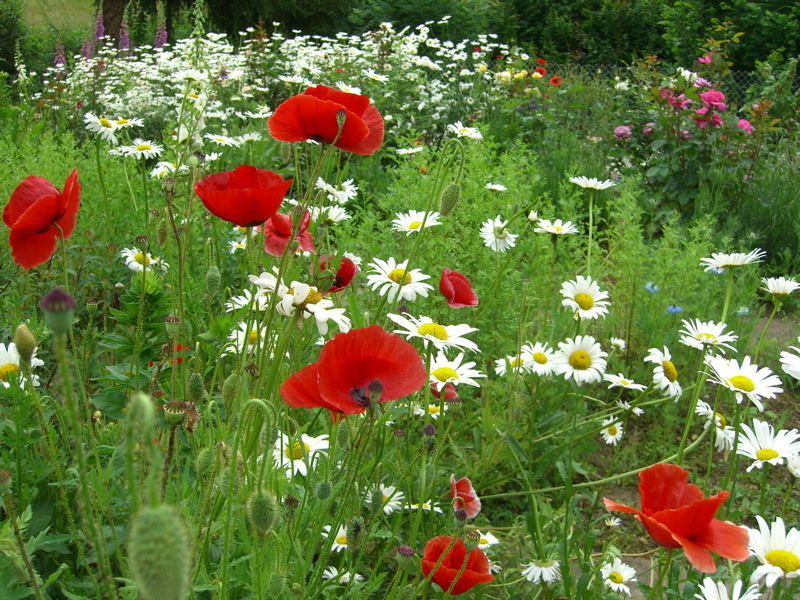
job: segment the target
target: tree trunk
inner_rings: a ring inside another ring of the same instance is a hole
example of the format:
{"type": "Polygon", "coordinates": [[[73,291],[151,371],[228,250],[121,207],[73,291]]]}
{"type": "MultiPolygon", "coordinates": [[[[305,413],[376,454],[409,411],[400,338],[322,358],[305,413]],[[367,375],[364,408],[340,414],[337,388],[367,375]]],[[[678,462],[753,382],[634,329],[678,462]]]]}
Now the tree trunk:
{"type": "Polygon", "coordinates": [[[125,9],[126,0],[102,0],[102,9],[103,23],[106,36],[110,36],[116,44],[118,42],[125,9]]]}

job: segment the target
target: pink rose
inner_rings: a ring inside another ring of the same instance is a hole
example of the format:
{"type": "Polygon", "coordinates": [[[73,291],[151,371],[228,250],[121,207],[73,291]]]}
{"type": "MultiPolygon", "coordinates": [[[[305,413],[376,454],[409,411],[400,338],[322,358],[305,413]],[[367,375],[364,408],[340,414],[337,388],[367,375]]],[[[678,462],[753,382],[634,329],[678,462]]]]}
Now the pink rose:
{"type": "Polygon", "coordinates": [[[744,131],[747,135],[751,135],[753,133],[753,129],[752,125],[748,120],[744,119],[740,119],[735,125],[735,127],[740,129],[744,131]]]}

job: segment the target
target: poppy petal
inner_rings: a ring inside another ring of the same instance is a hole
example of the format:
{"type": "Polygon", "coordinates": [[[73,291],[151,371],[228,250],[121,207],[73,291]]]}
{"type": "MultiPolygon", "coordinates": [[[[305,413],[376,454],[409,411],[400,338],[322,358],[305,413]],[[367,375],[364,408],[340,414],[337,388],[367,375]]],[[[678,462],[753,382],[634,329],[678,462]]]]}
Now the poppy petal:
{"type": "Polygon", "coordinates": [[[704,496],[703,492],[696,486],[688,483],[688,471],[677,465],[666,463],[659,463],[639,473],[639,490],[641,498],[642,511],[647,514],[667,509],[676,508],[702,500],[704,496]]]}
{"type": "Polygon", "coordinates": [[[661,546],[673,548],[679,546],[672,533],[667,527],[658,521],[640,512],[636,517],[643,525],[653,540],[661,546]]]}
{"type": "Polygon", "coordinates": [[[80,195],[81,187],[78,178],[78,172],[76,168],[71,173],[66,179],[61,197],[61,216],[57,222],[65,239],[70,237],[74,230],[77,214],[80,204],[80,195]]]}
{"type": "Polygon", "coordinates": [[[11,248],[14,262],[25,269],[30,269],[46,262],[52,257],[56,249],[57,229],[50,228],[43,232],[39,232],[13,228],[9,236],[9,244],[11,248]]]}
{"type": "Polygon", "coordinates": [[[383,143],[384,135],[384,122],[382,117],[376,107],[369,105],[362,115],[363,121],[370,133],[362,140],[352,144],[341,141],[337,142],[336,146],[346,151],[362,155],[370,155],[377,151],[383,143]]]}
{"type": "Polygon", "coordinates": [[[336,146],[343,147],[357,143],[367,138],[370,132],[363,119],[340,103],[320,99],[310,95],[302,94],[291,97],[279,105],[268,121],[268,128],[273,138],[283,141],[294,142],[311,139],[331,144],[337,138],[336,146]],[[337,116],[343,110],[345,118],[338,140],[339,126],[337,116]]]}
{"type": "MultiPolygon", "coordinates": [[[[59,195],[48,195],[41,197],[24,212],[16,221],[12,229],[19,232],[36,233],[43,233],[52,227],[59,215],[59,206],[60,204],[59,195]]],[[[53,228],[54,232],[58,230],[53,228]]]]}
{"type": "Polygon", "coordinates": [[[50,195],[57,196],[60,192],[47,179],[37,176],[29,176],[22,181],[15,189],[10,199],[3,212],[3,222],[9,227],[13,227],[16,222],[27,209],[42,197],[50,195]]]}
{"type": "Polygon", "coordinates": [[[675,509],[670,509],[652,513],[648,515],[661,523],[672,532],[689,539],[693,539],[705,531],[719,508],[729,495],[726,490],[712,497],[675,509]]]}
{"type": "Polygon", "coordinates": [[[485,554],[479,549],[473,549],[467,557],[464,541],[457,539],[434,572],[437,562],[453,541],[451,536],[439,536],[429,540],[423,552],[421,567],[423,574],[428,577],[433,573],[431,580],[446,592],[450,590],[450,595],[459,595],[468,591],[478,584],[491,582],[493,577],[489,572],[489,562],[485,554]]]}
{"type": "Polygon", "coordinates": [[[681,546],[687,558],[694,568],[703,573],[714,573],[716,570],[716,565],[714,559],[708,550],[703,548],[692,541],[674,533],[674,538],[681,546]]]}
{"type": "Polygon", "coordinates": [[[370,105],[369,97],[362,95],[348,92],[322,85],[317,85],[306,90],[303,94],[315,97],[324,100],[328,100],[340,104],[348,110],[361,117],[370,105]]]}
{"type": "Polygon", "coordinates": [[[640,512],[639,510],[616,502],[607,498],[602,498],[606,509],[610,511],[615,511],[619,512],[639,514],[640,512]]]}
{"type": "Polygon", "coordinates": [[[751,555],[748,548],[749,534],[746,529],[717,519],[712,519],[705,531],[693,539],[693,542],[702,547],[712,551],[727,559],[738,561],[744,561],[751,555]]]}
{"type": "Polygon", "coordinates": [[[297,408],[325,408],[334,412],[338,410],[323,399],[319,392],[318,379],[318,367],[317,363],[312,363],[289,377],[280,388],[280,393],[282,398],[287,405],[297,408]]]}

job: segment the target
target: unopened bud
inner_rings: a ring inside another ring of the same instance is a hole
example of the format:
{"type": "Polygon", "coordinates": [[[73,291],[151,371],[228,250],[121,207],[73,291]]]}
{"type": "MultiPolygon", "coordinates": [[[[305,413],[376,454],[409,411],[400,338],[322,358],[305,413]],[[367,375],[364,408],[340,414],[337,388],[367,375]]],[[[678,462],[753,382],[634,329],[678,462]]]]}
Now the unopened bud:
{"type": "Polygon", "coordinates": [[[345,124],[347,115],[345,110],[339,110],[336,114],[336,118],[337,124],[339,129],[342,129],[345,124]]]}
{"type": "Polygon", "coordinates": [[[12,475],[10,471],[2,469],[4,470],[0,470],[0,496],[4,495],[10,492],[12,487],[12,475]]]}
{"type": "Polygon", "coordinates": [[[236,400],[237,395],[241,389],[242,385],[242,379],[237,373],[231,373],[225,380],[222,387],[222,398],[225,405],[228,406],[236,400]]]}
{"type": "Polygon", "coordinates": [[[337,447],[342,450],[347,450],[349,446],[350,440],[350,433],[348,428],[345,422],[339,424],[337,431],[337,447]]]}
{"type": "Polygon", "coordinates": [[[207,298],[210,300],[215,299],[221,287],[221,273],[218,267],[213,265],[208,268],[206,273],[205,282],[207,298]]]}
{"type": "Polygon", "coordinates": [[[215,450],[212,448],[202,448],[195,459],[195,471],[199,477],[205,477],[209,475],[213,467],[215,456],[215,450]]]}
{"type": "Polygon", "coordinates": [[[363,518],[359,517],[355,517],[347,523],[346,532],[348,550],[355,551],[359,549],[364,540],[365,528],[365,524],[363,518]]]}
{"type": "Polygon", "coordinates": [[[320,500],[324,500],[330,497],[332,490],[332,484],[328,481],[322,481],[317,484],[315,491],[316,496],[320,500]]]}
{"type": "Polygon", "coordinates": [[[196,372],[189,376],[187,384],[187,395],[189,400],[193,402],[198,403],[204,399],[205,395],[203,376],[196,372]]]}
{"type": "Polygon", "coordinates": [[[35,337],[26,324],[20,324],[14,332],[12,339],[14,343],[22,361],[26,364],[30,366],[32,356],[37,344],[35,337]]]}
{"type": "Polygon", "coordinates": [[[71,327],[74,317],[74,310],[77,305],[76,301],[69,293],[58,287],[54,287],[39,301],[39,306],[43,310],[46,324],[55,334],[66,334],[71,327]]]}
{"type": "Polygon", "coordinates": [[[439,211],[442,216],[447,216],[451,214],[460,200],[461,189],[458,183],[452,182],[446,186],[440,197],[440,202],[439,211]]]}
{"type": "Polygon", "coordinates": [[[247,513],[251,524],[258,534],[263,537],[271,530],[279,525],[281,518],[280,508],[278,503],[274,496],[264,491],[257,491],[250,498],[247,505],[247,513]]]}
{"type": "Polygon", "coordinates": [[[468,518],[466,509],[461,508],[454,511],[454,515],[457,521],[461,522],[465,522],[468,518]]]}
{"type": "Polygon", "coordinates": [[[270,574],[267,588],[269,596],[273,598],[280,598],[286,589],[287,583],[286,577],[279,573],[274,572],[270,574]]]}
{"type": "Polygon", "coordinates": [[[159,246],[164,246],[167,240],[169,227],[167,218],[161,218],[157,224],[156,237],[157,242],[159,246]]]}

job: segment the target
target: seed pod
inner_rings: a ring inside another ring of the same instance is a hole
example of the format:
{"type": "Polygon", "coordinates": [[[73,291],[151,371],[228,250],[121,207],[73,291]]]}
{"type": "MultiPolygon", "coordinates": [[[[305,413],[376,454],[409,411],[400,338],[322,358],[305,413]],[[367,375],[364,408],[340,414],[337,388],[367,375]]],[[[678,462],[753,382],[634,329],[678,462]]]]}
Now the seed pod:
{"type": "Polygon", "coordinates": [[[442,216],[448,216],[453,212],[460,199],[461,190],[459,184],[455,182],[452,182],[446,186],[440,197],[440,202],[439,211],[442,216]]]}
{"type": "Polygon", "coordinates": [[[185,525],[175,509],[166,504],[154,507],[148,506],[143,508],[135,515],[131,524],[128,547],[130,567],[141,597],[145,600],[184,600],[189,587],[190,575],[190,541],[185,525]]]}
{"type": "Polygon", "coordinates": [[[248,517],[253,527],[259,535],[263,537],[271,530],[280,524],[281,516],[281,510],[277,501],[274,496],[267,492],[260,491],[254,493],[250,498],[247,505],[247,509],[248,517]]]}
{"type": "Polygon", "coordinates": [[[274,572],[270,574],[267,588],[269,596],[275,598],[280,598],[282,594],[286,591],[287,585],[286,577],[279,573],[274,572]]]}

